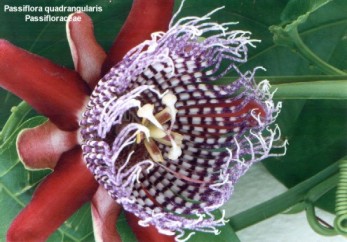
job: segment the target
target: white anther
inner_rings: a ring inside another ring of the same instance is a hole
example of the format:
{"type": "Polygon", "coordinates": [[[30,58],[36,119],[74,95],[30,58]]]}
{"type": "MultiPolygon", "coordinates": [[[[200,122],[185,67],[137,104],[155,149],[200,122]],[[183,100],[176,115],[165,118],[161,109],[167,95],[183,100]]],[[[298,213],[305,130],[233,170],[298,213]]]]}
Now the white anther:
{"type": "Polygon", "coordinates": [[[172,146],[168,153],[168,158],[172,160],[177,160],[182,154],[182,150],[172,139],[172,146]]]}
{"type": "Polygon", "coordinates": [[[171,92],[167,92],[163,97],[162,99],[162,103],[165,105],[169,107],[174,107],[174,106],[177,101],[177,97],[171,92]]]}
{"type": "Polygon", "coordinates": [[[137,112],[138,117],[142,118],[146,118],[146,115],[147,117],[149,113],[153,114],[154,109],[154,105],[150,104],[145,104],[144,106],[140,107],[139,108],[137,112]]]}
{"type": "Polygon", "coordinates": [[[162,99],[162,103],[168,107],[171,118],[171,125],[170,130],[172,127],[175,122],[177,111],[175,107],[176,101],[177,103],[177,97],[171,92],[167,92],[163,97],[162,99]]]}
{"type": "Polygon", "coordinates": [[[162,126],[154,116],[153,113],[154,109],[154,105],[152,104],[146,104],[144,105],[138,109],[137,114],[138,117],[147,119],[148,120],[154,125],[158,128],[162,130],[164,130],[164,128],[162,126]]]}

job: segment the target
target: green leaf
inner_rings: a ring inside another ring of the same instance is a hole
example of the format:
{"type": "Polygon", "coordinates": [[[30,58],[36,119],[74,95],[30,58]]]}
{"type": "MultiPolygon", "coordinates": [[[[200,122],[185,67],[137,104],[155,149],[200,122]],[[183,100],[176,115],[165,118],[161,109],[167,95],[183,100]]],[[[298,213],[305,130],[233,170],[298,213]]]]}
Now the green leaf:
{"type": "Polygon", "coordinates": [[[136,238],[133,232],[127,222],[125,216],[124,212],[123,211],[117,221],[117,229],[120,233],[120,234],[122,241],[127,241],[131,242],[132,241],[136,241],[136,238]]]}
{"type": "MultiPolygon", "coordinates": [[[[49,172],[48,170],[44,171],[29,171],[24,168],[18,157],[15,144],[17,135],[22,129],[27,128],[34,127],[44,122],[47,118],[39,117],[33,117],[20,125],[7,141],[1,146],[0,153],[0,189],[1,193],[0,206],[2,208],[8,208],[2,216],[2,221],[3,225],[0,229],[0,237],[5,237],[6,232],[14,216],[30,201],[33,191],[39,183],[49,172]]],[[[92,232],[91,225],[91,218],[89,205],[86,205],[77,212],[67,221],[63,225],[50,239],[50,241],[56,241],[56,238],[67,238],[73,241],[85,241],[84,238],[89,237],[92,232]]]]}
{"type": "Polygon", "coordinates": [[[304,42],[301,37],[298,31],[298,26],[306,22],[309,17],[311,13],[315,11],[330,1],[310,1],[294,0],[289,3],[284,11],[284,15],[291,14],[298,14],[294,9],[300,9],[299,13],[293,21],[287,24],[276,25],[270,26],[269,30],[274,34],[273,39],[275,43],[279,45],[288,47],[296,51],[302,56],[309,61],[316,65],[316,67],[324,73],[331,75],[346,75],[346,73],[331,65],[323,60],[312,51],[308,47],[304,42]]]}
{"type": "Polygon", "coordinates": [[[13,106],[10,111],[11,111],[11,114],[5,124],[0,133],[0,145],[1,145],[6,142],[6,141],[12,134],[20,124],[21,124],[28,114],[30,112],[31,108],[27,103],[23,102],[22,102],[17,106],[13,106]]]}
{"type": "Polygon", "coordinates": [[[11,113],[11,108],[16,105],[20,102],[20,99],[13,95],[0,88],[0,124],[1,130],[11,113]]]}
{"type": "Polygon", "coordinates": [[[301,16],[308,14],[310,14],[326,4],[332,1],[333,0],[290,0],[283,11],[281,15],[281,20],[284,22],[289,22],[293,21],[297,19],[301,16]]]}
{"type": "Polygon", "coordinates": [[[48,172],[36,172],[31,174],[25,170],[18,158],[15,145],[16,136],[21,129],[35,126],[43,122],[45,119],[41,117],[34,118],[27,121],[20,127],[16,131],[7,141],[7,142],[1,145],[0,156],[0,187],[1,193],[0,206],[5,213],[2,216],[2,227],[0,227],[0,237],[4,238],[9,224],[13,218],[24,206],[30,199],[32,194],[32,190],[47,173],[48,172]]]}

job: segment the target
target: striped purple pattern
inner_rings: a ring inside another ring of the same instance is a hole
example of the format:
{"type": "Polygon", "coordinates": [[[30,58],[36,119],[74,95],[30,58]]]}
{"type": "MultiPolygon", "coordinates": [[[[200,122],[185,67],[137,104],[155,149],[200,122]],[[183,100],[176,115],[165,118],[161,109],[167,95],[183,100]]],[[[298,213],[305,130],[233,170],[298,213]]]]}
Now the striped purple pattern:
{"type": "Polygon", "coordinates": [[[165,33],[153,33],[152,38],[134,48],[102,78],[91,96],[80,125],[85,161],[99,183],[103,185],[112,197],[128,211],[133,213],[141,219],[141,225],[154,224],[161,233],[170,234],[177,232],[177,240],[186,240],[190,235],[183,239],[184,229],[218,233],[217,227],[225,223],[224,217],[216,218],[210,213],[222,205],[229,199],[236,182],[249,168],[255,162],[271,156],[279,156],[285,154],[286,142],[281,140],[280,129],[275,125],[269,127],[275,120],[282,104],[273,102],[267,79],[257,84],[254,79],[255,70],[243,73],[237,68],[238,64],[246,62],[248,47],[257,41],[250,39],[250,32],[227,29],[234,23],[217,24],[208,20],[216,10],[202,17],[187,17],[170,24],[169,30],[165,33]],[[145,104],[151,104],[154,108],[154,115],[168,107],[162,101],[167,93],[173,94],[176,98],[169,121],[161,123],[163,131],[171,144],[164,143],[154,137],[149,127],[152,123],[141,118],[136,112],[145,104]],[[158,162],[152,158],[144,142],[153,139],[164,161],[158,162]],[[216,81],[228,73],[239,77],[234,80],[229,80],[228,84],[217,85],[216,81]],[[170,159],[169,154],[175,144],[181,151],[177,159],[170,159]],[[172,131],[183,137],[181,142],[172,141],[172,131]],[[139,134],[146,138],[138,140],[139,134]]]}

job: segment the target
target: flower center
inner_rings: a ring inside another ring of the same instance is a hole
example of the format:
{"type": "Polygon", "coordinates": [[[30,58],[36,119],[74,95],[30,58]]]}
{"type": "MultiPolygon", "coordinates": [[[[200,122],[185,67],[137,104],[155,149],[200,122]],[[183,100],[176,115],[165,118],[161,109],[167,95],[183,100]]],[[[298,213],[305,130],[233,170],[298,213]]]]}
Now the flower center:
{"type": "Polygon", "coordinates": [[[136,139],[136,143],[140,143],[143,142],[147,150],[153,161],[158,162],[163,162],[164,160],[163,156],[157,144],[158,143],[171,147],[168,153],[168,158],[172,160],[176,160],[182,153],[181,149],[183,136],[182,135],[171,130],[175,121],[177,111],[175,107],[175,103],[177,102],[177,97],[173,94],[171,92],[167,92],[161,99],[163,105],[167,106],[158,113],[154,114],[154,104],[146,104],[140,107],[137,112],[137,116],[142,119],[141,124],[149,130],[149,134],[146,136],[142,133],[138,133],[136,139]],[[168,125],[168,121],[172,121],[170,125],[168,125]]]}

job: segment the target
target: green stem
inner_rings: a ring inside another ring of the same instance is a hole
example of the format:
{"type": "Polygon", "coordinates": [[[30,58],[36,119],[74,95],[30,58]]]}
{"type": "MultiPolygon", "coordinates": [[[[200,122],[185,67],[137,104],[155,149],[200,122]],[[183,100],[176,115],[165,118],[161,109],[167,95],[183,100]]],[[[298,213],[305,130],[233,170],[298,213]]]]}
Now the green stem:
{"type": "Polygon", "coordinates": [[[266,79],[269,80],[271,85],[280,84],[285,84],[301,82],[306,82],[327,81],[337,81],[342,80],[347,81],[347,75],[342,75],[344,76],[338,75],[302,75],[298,76],[256,76],[255,79],[258,83],[259,82],[266,79]]]}
{"type": "Polygon", "coordinates": [[[340,100],[347,99],[347,81],[341,81],[343,80],[335,81],[332,80],[328,81],[302,82],[272,85],[272,91],[276,90],[274,97],[276,99],[335,99],[340,100]]]}
{"type": "Polygon", "coordinates": [[[284,211],[288,209],[298,203],[304,200],[307,192],[320,183],[338,172],[338,162],[335,163],[310,178],[291,188],[286,192],[261,204],[247,210],[231,217],[228,223],[233,227],[236,232],[244,228],[264,220],[268,218],[284,211]]]}
{"type": "Polygon", "coordinates": [[[305,45],[300,36],[298,32],[296,27],[290,30],[289,34],[295,45],[298,51],[303,57],[317,65],[320,70],[325,73],[329,75],[346,75],[346,72],[344,72],[340,70],[329,64],[321,59],[315,54],[305,45]]]}
{"type": "MultiPolygon", "coordinates": [[[[260,76],[256,77],[256,81],[259,82],[266,79],[270,79],[272,91],[276,90],[274,97],[276,99],[347,99],[347,75],[340,76],[332,75],[320,75],[318,76],[275,76],[271,77],[265,76],[260,76]]],[[[227,76],[222,78],[213,84],[222,85],[229,84],[238,77],[231,76],[227,76]]]]}
{"type": "Polygon", "coordinates": [[[23,102],[20,102],[18,106],[16,106],[12,107],[10,116],[6,122],[1,132],[0,133],[0,144],[6,141],[15,130],[22,122],[28,113],[30,112],[31,108],[26,102],[22,101],[23,102]]]}
{"type": "Polygon", "coordinates": [[[326,236],[334,236],[338,234],[333,228],[329,228],[324,226],[318,221],[316,216],[315,209],[312,203],[307,203],[306,214],[307,220],[312,229],[317,233],[326,236]]]}
{"type": "Polygon", "coordinates": [[[306,214],[307,220],[312,229],[317,233],[326,236],[334,236],[338,234],[338,232],[332,227],[327,227],[321,224],[318,220],[315,211],[314,203],[319,200],[322,196],[331,190],[336,187],[339,181],[339,174],[337,174],[327,179],[310,190],[307,194],[305,199],[306,209],[306,214]]]}
{"type": "MultiPolygon", "coordinates": [[[[331,81],[347,81],[347,75],[311,75],[289,76],[262,76],[258,75],[254,77],[257,83],[258,83],[265,79],[269,80],[271,85],[282,84],[286,84],[302,82],[315,82],[322,81],[326,82],[331,81]]],[[[216,80],[216,84],[229,84],[233,81],[240,77],[237,76],[228,76],[220,78],[217,82],[216,80]]]]}
{"type": "Polygon", "coordinates": [[[322,182],[310,190],[307,194],[305,199],[307,202],[314,203],[317,201],[324,195],[331,190],[337,186],[339,179],[339,174],[336,174],[322,182]]]}

